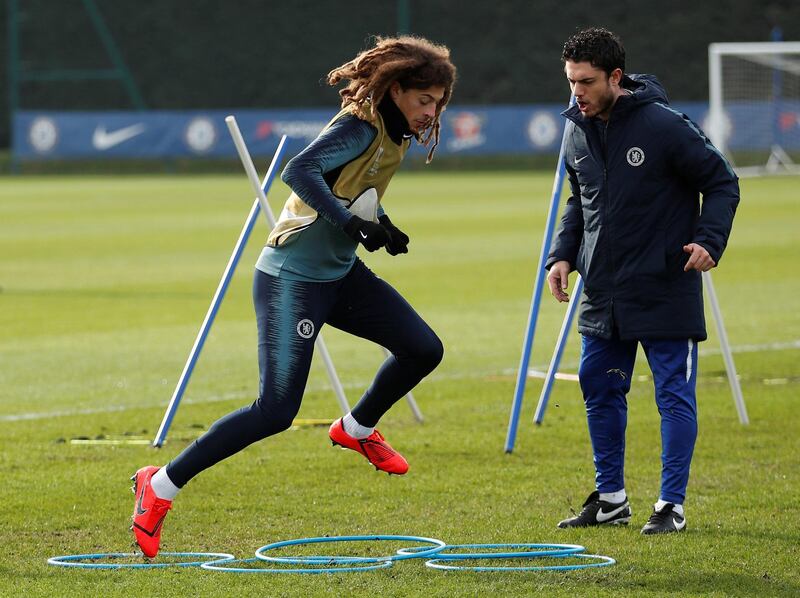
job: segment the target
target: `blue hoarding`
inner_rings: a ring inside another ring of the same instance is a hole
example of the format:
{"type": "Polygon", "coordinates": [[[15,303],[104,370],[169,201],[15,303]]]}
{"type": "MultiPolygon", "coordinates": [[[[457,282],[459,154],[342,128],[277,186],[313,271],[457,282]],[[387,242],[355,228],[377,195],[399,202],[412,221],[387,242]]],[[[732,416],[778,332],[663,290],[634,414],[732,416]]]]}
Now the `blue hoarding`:
{"type": "MultiPolygon", "coordinates": [[[[13,151],[16,159],[141,158],[147,159],[193,157],[229,158],[237,155],[223,119],[229,114],[235,115],[251,153],[257,156],[272,155],[282,134],[289,137],[288,155],[296,153],[314,138],[335,113],[334,109],[294,110],[264,110],[242,109],[220,111],[71,112],[22,111],[15,115],[13,123],[13,151]]],[[[561,136],[564,105],[536,104],[513,106],[452,106],[443,114],[441,143],[437,151],[439,155],[486,155],[556,153],[561,136]]],[[[778,140],[787,150],[800,148],[800,103],[783,102],[776,108],[773,104],[748,102],[732,105],[727,114],[726,128],[729,149],[767,149],[778,140]]],[[[679,103],[673,106],[688,115],[703,128],[707,112],[705,103],[679,103]]],[[[421,147],[413,152],[422,153],[421,147]]]]}

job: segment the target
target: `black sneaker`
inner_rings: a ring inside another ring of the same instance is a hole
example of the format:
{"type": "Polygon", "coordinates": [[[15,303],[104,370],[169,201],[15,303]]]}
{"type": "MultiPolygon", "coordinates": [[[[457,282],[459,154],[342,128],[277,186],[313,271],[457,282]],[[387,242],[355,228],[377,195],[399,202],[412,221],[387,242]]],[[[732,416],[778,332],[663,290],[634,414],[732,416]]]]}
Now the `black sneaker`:
{"type": "Polygon", "coordinates": [[[632,517],[631,509],[627,498],[618,503],[613,503],[600,500],[598,491],[594,491],[585,501],[581,513],[574,517],[563,520],[558,524],[558,528],[562,528],[584,527],[602,525],[627,525],[632,517]]]}
{"type": "Polygon", "coordinates": [[[659,510],[654,510],[647,523],[640,532],[647,535],[661,533],[668,533],[684,531],[686,527],[686,521],[684,516],[675,511],[675,505],[672,503],[667,503],[659,510]]]}

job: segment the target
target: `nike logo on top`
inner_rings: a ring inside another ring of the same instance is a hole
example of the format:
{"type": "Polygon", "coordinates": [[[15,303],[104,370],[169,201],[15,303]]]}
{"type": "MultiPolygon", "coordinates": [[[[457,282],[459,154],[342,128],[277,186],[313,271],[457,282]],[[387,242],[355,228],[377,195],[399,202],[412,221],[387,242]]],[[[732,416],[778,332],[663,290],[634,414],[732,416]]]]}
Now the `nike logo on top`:
{"type": "Polygon", "coordinates": [[[627,502],[621,506],[611,511],[606,512],[601,508],[597,511],[596,515],[596,519],[599,523],[603,523],[611,519],[617,515],[623,510],[627,507],[627,502]]]}
{"type": "Polygon", "coordinates": [[[122,143],[144,132],[146,128],[144,124],[140,123],[129,126],[110,132],[107,131],[105,125],[101,125],[96,128],[93,134],[92,143],[95,149],[102,151],[109,149],[122,143]]]}
{"type": "Polygon", "coordinates": [[[363,231],[359,231],[360,234],[363,239],[367,239],[367,235],[365,235],[363,231]]]}
{"type": "Polygon", "coordinates": [[[587,155],[585,155],[580,158],[575,157],[575,162],[576,166],[578,164],[586,158],[589,156],[587,155]]]}

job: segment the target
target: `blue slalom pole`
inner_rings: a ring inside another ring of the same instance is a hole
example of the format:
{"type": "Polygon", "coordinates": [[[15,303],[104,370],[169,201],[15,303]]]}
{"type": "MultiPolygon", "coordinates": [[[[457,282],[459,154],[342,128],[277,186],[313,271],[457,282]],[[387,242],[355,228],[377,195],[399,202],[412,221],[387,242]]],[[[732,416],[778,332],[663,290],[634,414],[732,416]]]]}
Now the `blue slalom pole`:
{"type": "MultiPolygon", "coordinates": [[[[565,126],[558,158],[558,163],[551,196],[551,200],[541,247],[533,294],[516,384],[515,392],[510,415],[505,447],[505,452],[509,454],[513,451],[525,388],[540,304],[545,275],[544,267],[554,232],[565,172],[564,155],[566,136],[566,126],[565,126]]],[[[570,99],[569,106],[574,103],[574,97],[570,99]]]]}
{"type": "MultiPolygon", "coordinates": [[[[214,295],[211,303],[169,404],[153,443],[154,447],[159,448],[163,445],[169,428],[186,388],[201,351],[247,242],[257,219],[260,209],[259,198],[253,204],[235,247],[214,295]]],[[[262,185],[265,194],[268,193],[282,158],[286,145],[285,134],[280,141],[262,185]]]]}
{"type": "Polygon", "coordinates": [[[534,420],[536,424],[541,424],[543,420],[545,410],[547,406],[557,371],[562,357],[569,331],[578,307],[583,287],[583,279],[578,275],[572,290],[568,306],[557,341],[556,348],[553,355],[545,378],[545,382],[535,411],[534,420]]]}

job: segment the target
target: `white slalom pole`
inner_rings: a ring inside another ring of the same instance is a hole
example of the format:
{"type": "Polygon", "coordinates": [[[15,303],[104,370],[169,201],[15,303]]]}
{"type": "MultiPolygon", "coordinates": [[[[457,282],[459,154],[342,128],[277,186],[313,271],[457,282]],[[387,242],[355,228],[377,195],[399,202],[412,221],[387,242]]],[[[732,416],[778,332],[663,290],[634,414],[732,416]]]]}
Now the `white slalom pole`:
{"type": "MultiPolygon", "coordinates": [[[[176,412],[203,347],[206,339],[223,299],[239,260],[256,221],[259,209],[259,202],[255,200],[247,218],[212,300],[175,389],[169,403],[153,443],[154,447],[159,448],[163,445],[173,418],[176,412]]],[[[285,135],[279,144],[264,180],[263,187],[268,190],[271,184],[285,147],[285,135]]]]}
{"type": "Polygon", "coordinates": [[[721,349],[726,366],[726,370],[740,422],[743,425],[749,424],[749,420],[734,363],[732,354],[718,301],[713,284],[710,272],[702,272],[704,286],[707,292],[720,341],[721,349]]]}
{"type": "Polygon", "coordinates": [[[570,328],[578,307],[583,287],[583,282],[579,274],[575,281],[568,305],[557,340],[556,347],[553,354],[546,374],[544,383],[536,409],[533,421],[537,424],[541,424],[543,420],[545,410],[548,404],[549,398],[566,343],[570,328]]]}
{"type": "MultiPolygon", "coordinates": [[[[261,187],[255,167],[237,123],[234,116],[230,115],[225,118],[226,124],[232,137],[236,149],[249,180],[256,193],[256,199],[267,221],[270,231],[274,228],[276,221],[267,200],[266,195],[261,187]]],[[[281,137],[280,146],[285,142],[286,136],[281,137]]]]}
{"type": "MultiPolygon", "coordinates": [[[[258,201],[271,229],[275,227],[276,221],[259,182],[255,167],[235,118],[233,115],[227,116],[225,120],[248,178],[256,193],[258,201]]],[[[331,383],[343,414],[347,414],[350,410],[343,388],[336,372],[335,367],[320,332],[315,340],[315,346],[323,360],[331,383]]],[[[281,144],[286,139],[284,135],[281,144]]]]}

